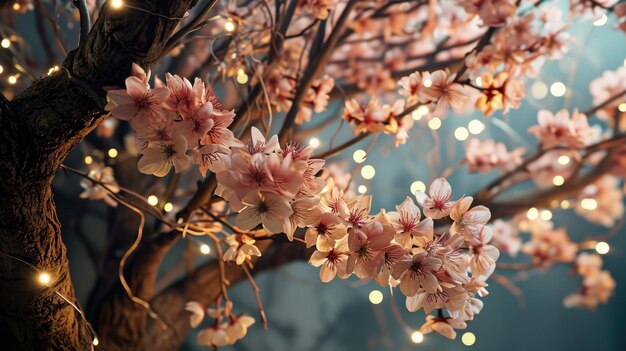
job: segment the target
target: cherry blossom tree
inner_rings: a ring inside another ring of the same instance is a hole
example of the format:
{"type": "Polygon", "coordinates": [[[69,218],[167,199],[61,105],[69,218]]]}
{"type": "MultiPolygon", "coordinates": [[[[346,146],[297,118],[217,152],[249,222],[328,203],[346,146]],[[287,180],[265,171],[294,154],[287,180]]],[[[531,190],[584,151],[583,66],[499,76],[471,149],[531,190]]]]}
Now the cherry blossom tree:
{"type": "MultiPolygon", "coordinates": [[[[410,312],[421,313],[423,322],[411,330],[452,339],[476,317],[488,301],[488,284],[497,283],[518,291],[503,270],[546,270],[555,265],[569,265],[580,277],[581,289],[564,298],[564,306],[593,309],[609,301],[616,284],[597,253],[608,251],[607,241],[624,225],[623,178],[626,173],[626,66],[610,70],[588,83],[594,105],[555,110],[537,109],[527,133],[537,139],[534,151],[507,141],[479,137],[485,121],[523,106],[529,79],[539,76],[545,61],[564,59],[575,39],[568,31],[574,20],[585,25],[610,19],[617,30],[626,31],[626,5],[623,1],[570,0],[567,12],[549,1],[475,0],[418,1],[336,0],[163,1],[126,0],[55,2],[21,0],[0,2],[2,10],[0,66],[1,193],[4,202],[0,212],[0,336],[11,349],[177,350],[194,328],[200,345],[217,348],[245,339],[248,328],[268,327],[262,292],[255,283],[255,275],[300,260],[319,270],[320,285],[339,279],[370,281],[394,292],[410,312]],[[470,140],[464,127],[452,141],[466,144],[462,161],[440,159],[448,168],[398,198],[394,208],[372,208],[376,191],[354,184],[359,170],[365,180],[374,177],[374,167],[361,165],[368,153],[387,139],[396,148],[408,148],[417,130],[436,130],[455,115],[477,114],[470,140]],[[84,187],[76,214],[80,228],[87,201],[106,204],[110,226],[105,248],[94,248],[87,232],[82,238],[101,271],[88,301],[77,300],[55,205],[53,180],[63,177],[84,187]],[[569,234],[577,228],[555,227],[551,210],[569,210],[588,221],[610,229],[604,236],[575,241],[569,234]],[[230,287],[246,280],[255,292],[258,314],[243,311],[229,295],[230,287]],[[452,171],[489,175],[481,187],[467,190],[447,180],[452,171]],[[165,255],[182,242],[186,247],[181,269],[159,274],[165,255]],[[353,154],[354,163],[339,162],[354,145],[370,143],[353,154]],[[36,30],[21,28],[22,16],[35,16],[36,30]],[[31,50],[33,32],[40,38],[42,59],[31,50]],[[319,147],[320,135],[332,135],[329,147],[319,147]],[[212,258],[197,264],[197,251],[212,258]]],[[[563,96],[565,85],[552,88],[563,96]]]]}

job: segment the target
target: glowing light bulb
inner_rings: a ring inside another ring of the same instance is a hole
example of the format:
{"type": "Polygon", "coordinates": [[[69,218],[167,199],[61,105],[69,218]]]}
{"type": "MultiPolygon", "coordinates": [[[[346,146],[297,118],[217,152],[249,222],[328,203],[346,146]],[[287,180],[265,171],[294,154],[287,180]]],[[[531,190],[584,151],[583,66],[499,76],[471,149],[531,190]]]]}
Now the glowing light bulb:
{"type": "Polygon", "coordinates": [[[484,123],[479,120],[475,119],[471,121],[470,121],[468,125],[469,132],[475,135],[477,135],[484,131],[485,127],[484,123]]]}
{"type": "Polygon", "coordinates": [[[415,181],[411,184],[410,189],[411,193],[414,194],[418,191],[425,192],[426,188],[426,184],[420,181],[415,181]]]}
{"type": "Polygon", "coordinates": [[[581,201],[581,207],[586,210],[595,210],[597,207],[597,201],[594,199],[590,198],[586,198],[581,201]]]}
{"type": "Polygon", "coordinates": [[[359,163],[361,163],[365,161],[366,160],[367,152],[361,149],[359,149],[355,151],[354,150],[353,157],[354,162],[359,163]]]}
{"type": "Polygon", "coordinates": [[[4,69],[2,65],[0,65],[0,74],[3,73],[4,69]]]}
{"type": "Polygon", "coordinates": [[[224,29],[228,32],[232,32],[234,31],[236,27],[234,22],[230,19],[227,19],[225,23],[224,24],[224,29]]]}
{"type": "Polygon", "coordinates": [[[550,92],[553,96],[557,97],[561,97],[565,95],[566,91],[567,90],[565,85],[561,82],[554,82],[550,87],[550,92]]]}
{"type": "Polygon", "coordinates": [[[309,145],[314,148],[316,148],[320,146],[320,140],[317,138],[311,138],[309,142],[309,145]]]}
{"type": "MultiPolygon", "coordinates": [[[[620,103],[622,104],[618,105],[618,110],[621,112],[626,112],[626,103],[620,103]]],[[[0,72],[1,74],[1,69],[0,72]]]]}
{"type": "Polygon", "coordinates": [[[98,346],[99,342],[99,339],[96,337],[95,336],[92,342],[92,343],[94,346],[98,346]]]}
{"type": "Polygon", "coordinates": [[[375,169],[373,166],[369,165],[365,165],[361,170],[361,176],[365,179],[370,179],[374,178],[375,174],[375,169]]]}
{"type": "Polygon", "coordinates": [[[13,75],[11,76],[9,76],[7,80],[9,84],[13,85],[16,84],[18,79],[17,76],[13,75]]]}
{"type": "Polygon", "coordinates": [[[47,75],[50,75],[59,70],[59,66],[54,66],[52,67],[48,70],[47,75]]]}
{"type": "Polygon", "coordinates": [[[562,155],[557,158],[557,162],[561,165],[565,165],[569,164],[570,160],[570,157],[566,155],[562,155]]]}
{"type": "Polygon", "coordinates": [[[467,139],[469,135],[469,131],[464,127],[457,127],[454,134],[456,139],[460,141],[463,141],[467,139]]]}
{"type": "Polygon", "coordinates": [[[429,87],[433,86],[432,85],[432,81],[431,80],[427,78],[427,80],[426,78],[423,82],[423,86],[428,88],[429,87]]]}
{"type": "Polygon", "coordinates": [[[562,176],[558,175],[553,177],[552,181],[555,186],[559,186],[563,185],[565,180],[564,179],[562,176]]]}
{"type": "Polygon", "coordinates": [[[478,87],[482,87],[482,81],[481,77],[477,77],[479,78],[476,78],[475,82],[478,87]]]}
{"type": "Polygon", "coordinates": [[[122,0],[111,0],[111,7],[114,9],[119,9],[123,7],[123,5],[124,5],[122,0]]]}
{"type": "Polygon", "coordinates": [[[168,213],[172,211],[173,209],[173,204],[168,202],[169,203],[164,204],[163,209],[164,211],[168,213]]]}
{"type": "Polygon", "coordinates": [[[608,19],[607,15],[606,14],[602,14],[602,16],[598,19],[593,22],[593,25],[596,26],[602,26],[607,23],[608,19]]]}
{"type": "Polygon", "coordinates": [[[382,293],[378,290],[372,290],[369,294],[369,300],[372,304],[376,305],[381,303],[382,302],[384,297],[382,293]]]}
{"type": "Polygon", "coordinates": [[[118,156],[118,151],[114,148],[110,148],[112,149],[109,149],[107,153],[109,157],[114,158],[118,156]]]}
{"type": "Polygon", "coordinates": [[[411,115],[414,120],[417,121],[421,120],[423,116],[424,115],[420,114],[416,109],[415,111],[413,111],[411,115]]]}
{"type": "Polygon", "coordinates": [[[530,220],[534,220],[538,218],[539,216],[539,212],[537,208],[533,207],[527,211],[527,218],[530,220]]]}
{"type": "Polygon", "coordinates": [[[540,214],[540,218],[543,220],[548,221],[553,218],[551,217],[553,216],[551,211],[547,210],[542,210],[540,214]]]}
{"type": "Polygon", "coordinates": [[[154,195],[150,195],[149,197],[148,195],[147,201],[150,205],[155,206],[157,205],[159,201],[158,197],[154,195]]]}
{"type": "Polygon", "coordinates": [[[548,89],[547,85],[543,82],[539,81],[537,81],[532,84],[531,89],[531,93],[534,98],[540,100],[546,97],[548,93],[548,89]]]}
{"type": "Polygon", "coordinates": [[[203,255],[207,255],[210,254],[211,250],[210,246],[206,244],[202,244],[200,247],[200,251],[203,255]]]}
{"type": "Polygon", "coordinates": [[[45,286],[49,285],[52,280],[51,276],[49,273],[45,272],[41,272],[37,277],[38,282],[43,285],[45,286]]]}
{"type": "Polygon", "coordinates": [[[0,40],[0,46],[1,46],[6,49],[7,48],[9,48],[11,44],[11,41],[9,39],[5,38],[4,40],[3,38],[1,42],[0,40]]]}
{"type": "Polygon", "coordinates": [[[359,185],[357,189],[357,191],[361,194],[365,194],[367,191],[367,187],[364,185],[359,185]]]}
{"type": "Polygon", "coordinates": [[[89,156],[85,156],[84,159],[84,163],[88,165],[92,164],[93,162],[93,157],[89,156]]]}
{"type": "Polygon", "coordinates": [[[420,113],[423,116],[429,113],[430,111],[430,110],[427,105],[423,105],[417,108],[419,109],[415,110],[420,113]]]}
{"type": "Polygon", "coordinates": [[[568,209],[570,206],[570,202],[567,200],[562,200],[560,204],[561,208],[564,209],[568,209]]]}
{"type": "Polygon", "coordinates": [[[411,335],[411,341],[414,343],[418,344],[424,341],[424,336],[421,332],[417,331],[413,331],[411,335]]]}
{"type": "Polygon", "coordinates": [[[473,346],[476,341],[476,337],[473,333],[469,332],[467,332],[463,334],[461,339],[463,344],[466,346],[473,346]]]}
{"type": "Polygon", "coordinates": [[[13,4],[12,7],[14,11],[19,11],[21,8],[21,4],[20,4],[16,2],[16,3],[13,4]]]}
{"type": "Polygon", "coordinates": [[[437,130],[441,127],[442,123],[440,119],[436,117],[433,117],[428,123],[429,128],[430,128],[433,130],[437,130]]]}
{"type": "Polygon", "coordinates": [[[243,84],[242,85],[247,83],[249,79],[248,75],[244,73],[242,73],[237,75],[236,79],[239,84],[243,84]]]}
{"type": "Polygon", "coordinates": [[[606,254],[610,251],[610,247],[608,243],[604,242],[598,242],[595,247],[595,249],[597,253],[602,255],[606,254]]]}

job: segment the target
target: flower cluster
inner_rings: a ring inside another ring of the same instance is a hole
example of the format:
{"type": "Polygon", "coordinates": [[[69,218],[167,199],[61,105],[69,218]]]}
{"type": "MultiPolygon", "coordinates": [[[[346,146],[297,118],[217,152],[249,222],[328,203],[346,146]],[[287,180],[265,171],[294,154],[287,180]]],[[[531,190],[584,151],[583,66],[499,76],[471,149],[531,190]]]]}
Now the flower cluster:
{"type": "Polygon", "coordinates": [[[103,200],[108,205],[115,208],[118,204],[117,202],[111,193],[118,193],[120,189],[114,177],[112,167],[94,167],[88,174],[88,178],[83,178],[80,183],[81,187],[85,189],[80,195],[81,198],[87,198],[93,200],[103,200]]]}
{"type": "Polygon", "coordinates": [[[493,235],[490,227],[486,225],[490,217],[490,211],[482,205],[471,208],[472,200],[471,196],[452,201],[452,188],[443,177],[432,182],[428,194],[418,192],[415,197],[422,210],[408,197],[391,212],[381,211],[376,215],[371,214],[371,196],[365,195],[356,197],[347,195],[331,178],[325,191],[319,195],[319,215],[307,231],[305,238],[307,246],[316,248],[309,261],[310,265],[320,267],[320,279],[326,283],[337,277],[345,279],[354,274],[362,280],[374,279],[381,286],[397,286],[406,297],[406,307],[412,312],[424,309],[427,314],[438,309],[438,317],[429,316],[421,331],[425,333],[434,330],[449,338],[455,338],[454,329],[464,328],[466,321],[471,320],[482,308],[482,303],[477,297],[486,295],[486,280],[494,270],[500,251],[490,244],[493,235]],[[434,235],[434,221],[449,216],[454,222],[447,233],[434,235]],[[441,311],[445,308],[449,315],[444,318],[441,311]],[[436,325],[432,323],[442,323],[447,326],[436,325]]]}
{"type": "Polygon", "coordinates": [[[524,148],[518,148],[509,152],[503,143],[497,143],[491,139],[481,141],[473,137],[467,144],[466,149],[466,156],[464,161],[468,166],[470,172],[476,172],[485,173],[497,168],[505,172],[513,170],[517,166],[522,163],[522,156],[524,152],[524,148]]]}
{"type": "Polygon", "coordinates": [[[247,333],[247,329],[255,323],[255,319],[245,314],[236,315],[232,314],[232,302],[227,302],[224,307],[221,307],[219,301],[215,303],[216,308],[205,308],[198,302],[192,301],[187,303],[185,309],[191,313],[190,318],[190,324],[192,328],[198,327],[204,320],[205,315],[215,320],[213,325],[202,330],[198,333],[197,340],[198,344],[216,348],[233,344],[237,341],[244,338],[247,333]],[[225,321],[227,317],[229,320],[225,321]]]}
{"type": "Polygon", "coordinates": [[[616,285],[609,271],[602,270],[602,259],[598,254],[581,253],[576,260],[576,272],[583,277],[582,287],[579,292],[571,294],[565,298],[563,302],[566,307],[578,307],[590,309],[595,309],[601,303],[606,304],[611,296],[616,285]]]}
{"type": "Polygon", "coordinates": [[[192,163],[198,164],[202,174],[213,167],[213,161],[221,154],[228,152],[228,147],[239,144],[228,127],[233,122],[234,112],[221,109],[221,104],[210,87],[206,86],[200,79],[195,79],[193,85],[187,79],[167,74],[165,84],[157,79],[154,88],[149,86],[150,70],[146,73],[139,65],[133,64],[132,75],[125,80],[126,89],[113,89],[108,91],[106,110],[119,119],[129,121],[135,132],[136,143],[142,156],[138,164],[140,172],[162,177],[168,174],[173,165],[176,172],[180,172],[192,163]],[[188,154],[190,150],[193,157],[188,154]]]}
{"type": "Polygon", "coordinates": [[[559,146],[575,148],[582,148],[598,140],[600,136],[600,130],[599,126],[590,127],[586,114],[574,110],[570,119],[568,111],[564,109],[554,114],[546,110],[540,110],[538,113],[538,125],[533,126],[528,129],[529,133],[537,137],[541,142],[541,146],[547,149],[559,146]]]}

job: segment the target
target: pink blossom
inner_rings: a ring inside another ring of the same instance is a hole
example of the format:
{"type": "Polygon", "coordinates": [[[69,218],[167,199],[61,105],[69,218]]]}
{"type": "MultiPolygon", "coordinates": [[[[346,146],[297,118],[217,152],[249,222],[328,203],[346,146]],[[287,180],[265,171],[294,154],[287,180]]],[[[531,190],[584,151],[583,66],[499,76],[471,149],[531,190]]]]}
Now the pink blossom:
{"type": "Polygon", "coordinates": [[[433,293],[442,289],[434,273],[442,267],[442,261],[434,257],[430,257],[425,251],[412,256],[408,256],[397,262],[393,268],[392,275],[395,278],[401,280],[400,289],[403,294],[408,297],[413,296],[417,293],[421,286],[425,291],[433,293]]]}
{"type": "Polygon", "coordinates": [[[411,198],[407,197],[401,204],[396,206],[397,212],[390,212],[386,215],[390,218],[390,222],[396,231],[395,237],[395,241],[406,248],[411,248],[415,239],[418,242],[424,242],[432,240],[433,236],[433,222],[431,218],[426,218],[420,221],[421,215],[420,211],[411,198]]]}
{"type": "Polygon", "coordinates": [[[186,155],[187,143],[185,138],[180,137],[172,142],[161,142],[149,144],[148,147],[139,151],[142,155],[138,163],[139,172],[146,174],[152,174],[159,177],[163,177],[168,174],[173,165],[177,174],[185,169],[190,163],[190,158],[186,155]]]}
{"type": "Polygon", "coordinates": [[[284,222],[292,215],[293,211],[288,201],[278,194],[270,192],[258,192],[253,190],[242,198],[242,203],[247,206],[236,216],[235,224],[242,229],[247,230],[253,229],[261,223],[268,232],[274,234],[284,232],[284,222]]]}
{"type": "Polygon", "coordinates": [[[422,206],[425,215],[434,219],[439,219],[448,216],[456,201],[451,201],[452,193],[450,185],[445,178],[438,178],[432,182],[429,188],[429,196],[418,190],[415,195],[418,203],[422,206]]]}
{"type": "Polygon", "coordinates": [[[432,115],[440,117],[451,108],[458,110],[463,106],[468,97],[464,87],[460,84],[455,82],[455,75],[449,75],[447,71],[440,70],[432,73],[431,76],[431,86],[424,90],[424,94],[428,99],[437,100],[436,107],[432,115]]]}

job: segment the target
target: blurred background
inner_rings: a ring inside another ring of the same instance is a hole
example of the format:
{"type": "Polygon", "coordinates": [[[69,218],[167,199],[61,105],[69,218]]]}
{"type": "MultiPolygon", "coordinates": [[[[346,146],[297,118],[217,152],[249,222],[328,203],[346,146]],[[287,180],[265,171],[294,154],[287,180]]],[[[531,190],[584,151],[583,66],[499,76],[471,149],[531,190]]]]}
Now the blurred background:
{"type": "MultiPolygon", "coordinates": [[[[404,306],[404,298],[372,283],[362,283],[355,279],[322,284],[318,279],[319,270],[301,262],[259,275],[257,281],[269,321],[269,329],[265,332],[259,323],[249,330],[249,336],[226,350],[328,350],[460,350],[471,349],[491,351],[544,350],[626,350],[626,229],[609,240],[610,251],[603,256],[605,269],[609,269],[618,285],[610,302],[594,311],[563,308],[563,298],[579,289],[581,278],[573,273],[570,266],[557,265],[546,271],[502,272],[523,294],[517,297],[506,287],[491,280],[483,311],[453,341],[434,334],[426,335],[420,344],[413,343],[410,334],[424,322],[424,313],[408,313],[404,306]],[[381,291],[383,298],[379,300],[373,290],[381,291]],[[470,331],[474,337],[462,335],[470,331]]],[[[369,149],[369,141],[364,141],[331,160],[351,169],[368,165],[374,168],[375,174],[356,172],[354,187],[365,186],[373,198],[373,214],[381,208],[392,209],[418,187],[425,185],[447,170],[452,172],[449,178],[455,197],[472,194],[495,177],[496,173],[471,175],[459,164],[464,156],[464,142],[455,138],[456,128],[465,127],[474,119],[480,120],[485,128],[477,137],[483,140],[489,138],[506,143],[509,150],[520,146],[532,151],[538,142],[525,131],[536,122],[537,110],[541,108],[555,112],[562,108],[585,110],[592,106],[588,83],[605,72],[626,64],[626,35],[614,28],[614,16],[607,20],[576,22],[569,31],[575,39],[566,58],[555,62],[547,62],[538,78],[527,82],[526,98],[521,108],[503,116],[497,113],[489,119],[476,115],[446,117],[436,131],[426,120],[418,121],[407,144],[395,149],[392,136],[381,136],[368,151],[366,161],[358,166],[353,160],[353,151],[369,149]],[[562,82],[566,89],[563,93],[557,82],[562,82]]],[[[77,198],[81,190],[78,176],[59,174],[55,184],[59,213],[78,298],[84,306],[96,287],[96,267],[93,258],[106,244],[106,238],[114,224],[109,222],[110,214],[104,204],[77,198]]],[[[574,242],[590,235],[604,234],[608,229],[589,224],[569,210],[553,210],[555,226],[565,226],[574,242]]],[[[251,286],[245,282],[233,287],[231,295],[239,310],[259,319],[251,286]]],[[[18,17],[17,29],[30,42],[35,58],[44,51],[35,33],[36,16],[31,12],[18,17]]],[[[179,266],[188,243],[181,242],[168,255],[162,269],[164,278],[174,267],[179,266]]],[[[315,137],[320,150],[326,150],[338,127],[338,123],[315,137]]],[[[84,145],[75,149],[66,164],[84,169],[84,145]]],[[[189,335],[183,350],[204,350],[194,342],[197,330],[189,335]]],[[[338,142],[350,138],[350,130],[344,126],[335,138],[338,142]]],[[[524,256],[513,260],[503,254],[500,261],[524,262],[524,256]]],[[[198,254],[194,259],[198,263],[208,258],[198,254]]],[[[334,106],[334,113],[341,114],[341,106],[334,106]]],[[[603,123],[592,117],[592,123],[603,123]]]]}

